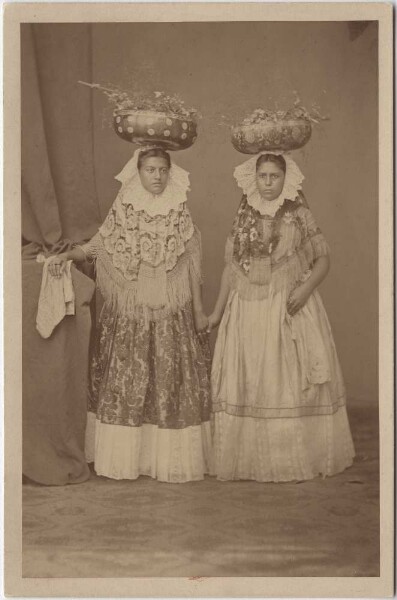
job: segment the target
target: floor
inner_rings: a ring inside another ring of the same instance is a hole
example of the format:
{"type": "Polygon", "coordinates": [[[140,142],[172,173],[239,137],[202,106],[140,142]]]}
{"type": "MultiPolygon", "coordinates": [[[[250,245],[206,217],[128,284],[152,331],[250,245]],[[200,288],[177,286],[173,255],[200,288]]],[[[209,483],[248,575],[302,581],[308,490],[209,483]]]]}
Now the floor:
{"type": "Polygon", "coordinates": [[[319,479],[303,483],[263,484],[252,482],[218,482],[212,478],[186,484],[164,484],[143,477],[134,482],[118,482],[94,475],[86,484],[61,487],[45,487],[30,483],[23,485],[23,577],[239,576],[379,576],[378,424],[377,411],[373,408],[352,405],[349,413],[357,455],[354,465],[342,474],[325,480],[319,479]]]}

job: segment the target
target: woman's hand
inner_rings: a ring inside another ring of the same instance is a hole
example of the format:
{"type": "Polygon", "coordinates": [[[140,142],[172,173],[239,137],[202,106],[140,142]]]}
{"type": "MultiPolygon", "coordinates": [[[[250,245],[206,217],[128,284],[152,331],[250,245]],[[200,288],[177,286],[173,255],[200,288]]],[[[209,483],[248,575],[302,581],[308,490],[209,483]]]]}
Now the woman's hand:
{"type": "Polygon", "coordinates": [[[302,284],[298,287],[292,291],[287,302],[287,309],[288,313],[292,316],[296,314],[306,303],[310,296],[312,292],[311,288],[305,284],[302,284]]]}
{"type": "Polygon", "coordinates": [[[204,333],[208,328],[208,318],[203,311],[199,310],[201,311],[194,311],[194,318],[195,328],[197,333],[200,334],[204,333]]]}
{"type": "Polygon", "coordinates": [[[54,277],[59,278],[63,273],[65,269],[68,258],[67,253],[61,253],[50,257],[48,265],[48,270],[50,274],[54,277]]]}
{"type": "Polygon", "coordinates": [[[209,332],[220,324],[221,318],[221,317],[218,313],[214,311],[208,318],[208,327],[207,331],[209,332]]]}
{"type": "Polygon", "coordinates": [[[292,316],[298,312],[306,303],[313,292],[326,276],[330,267],[330,260],[328,255],[324,255],[317,258],[312,269],[305,274],[304,282],[294,290],[291,293],[287,302],[287,311],[292,316]]]}

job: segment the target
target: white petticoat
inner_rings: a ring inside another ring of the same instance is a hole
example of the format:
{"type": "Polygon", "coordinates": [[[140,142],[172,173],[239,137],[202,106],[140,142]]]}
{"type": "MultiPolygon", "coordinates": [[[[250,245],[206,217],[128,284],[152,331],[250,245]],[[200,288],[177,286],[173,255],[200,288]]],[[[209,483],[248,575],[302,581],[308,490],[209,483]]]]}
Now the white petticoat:
{"type": "Polygon", "coordinates": [[[98,421],[93,413],[88,413],[88,419],[86,437],[86,458],[88,462],[94,462],[95,472],[99,475],[119,480],[124,479],[135,480],[141,475],[146,475],[163,482],[175,483],[202,480],[205,474],[211,472],[211,427],[209,422],[181,429],[160,429],[156,425],[146,424],[139,427],[131,427],[105,424],[98,421]]]}

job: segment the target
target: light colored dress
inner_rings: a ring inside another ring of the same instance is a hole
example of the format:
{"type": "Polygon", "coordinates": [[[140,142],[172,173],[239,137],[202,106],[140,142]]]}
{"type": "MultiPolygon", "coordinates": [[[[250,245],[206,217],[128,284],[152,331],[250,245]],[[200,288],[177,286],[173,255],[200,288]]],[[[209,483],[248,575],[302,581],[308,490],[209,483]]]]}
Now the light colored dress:
{"type": "Polygon", "coordinates": [[[250,479],[263,482],[301,480],[338,473],[353,463],[354,449],[346,411],[346,393],[329,322],[319,294],[316,290],[301,310],[292,318],[287,312],[287,302],[290,292],[309,275],[314,260],[328,253],[328,246],[309,209],[297,201],[286,200],[274,216],[262,215],[248,203],[244,196],[225,248],[231,289],[218,333],[212,368],[215,474],[221,480],[250,479]]]}
{"type": "Polygon", "coordinates": [[[83,249],[96,264],[97,283],[104,299],[104,306],[100,318],[91,370],[90,402],[86,446],[87,459],[94,461],[96,474],[116,479],[135,479],[142,474],[167,482],[183,482],[203,479],[211,459],[210,394],[210,359],[208,343],[200,340],[196,333],[193,319],[191,285],[192,280],[201,281],[201,254],[200,235],[192,220],[183,195],[171,184],[161,197],[154,197],[143,189],[139,182],[135,167],[133,186],[128,176],[101,229],[83,249]]]}

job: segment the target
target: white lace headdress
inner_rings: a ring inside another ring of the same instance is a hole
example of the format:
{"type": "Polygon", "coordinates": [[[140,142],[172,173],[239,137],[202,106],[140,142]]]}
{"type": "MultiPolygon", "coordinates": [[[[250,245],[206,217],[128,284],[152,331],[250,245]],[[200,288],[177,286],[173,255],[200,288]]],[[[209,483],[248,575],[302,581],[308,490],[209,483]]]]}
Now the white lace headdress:
{"type": "Polygon", "coordinates": [[[166,216],[171,209],[175,209],[179,205],[187,201],[187,193],[190,189],[189,176],[188,172],[172,162],[167,185],[163,192],[157,195],[152,194],[144,188],[141,182],[138,169],[138,160],[140,152],[156,148],[156,146],[145,146],[136,150],[133,156],[126,164],[120,173],[115,178],[123,184],[120,193],[122,204],[131,204],[136,211],[143,210],[151,216],[161,215],[166,216]]]}
{"type": "Polygon", "coordinates": [[[235,168],[234,175],[238,185],[247,197],[247,202],[262,215],[268,215],[273,217],[286,198],[293,201],[297,198],[302,186],[304,176],[295,162],[288,154],[280,151],[266,151],[253,156],[249,159],[235,168]],[[279,197],[270,201],[262,198],[257,187],[256,178],[256,164],[259,157],[266,154],[282,155],[286,163],[286,171],[283,189],[279,197]]]}

